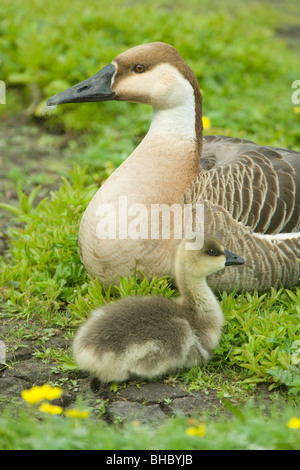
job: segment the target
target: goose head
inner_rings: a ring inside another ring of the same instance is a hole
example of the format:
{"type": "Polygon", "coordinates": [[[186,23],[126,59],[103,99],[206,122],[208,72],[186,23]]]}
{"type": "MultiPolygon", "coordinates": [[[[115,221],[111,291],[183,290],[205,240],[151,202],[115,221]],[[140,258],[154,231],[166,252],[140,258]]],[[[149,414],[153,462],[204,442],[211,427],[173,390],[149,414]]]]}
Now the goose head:
{"type": "Polygon", "coordinates": [[[187,244],[184,238],[178,247],[175,258],[175,264],[176,278],[180,279],[184,278],[188,284],[198,280],[223,269],[228,266],[236,266],[244,264],[245,260],[239,256],[225,249],[223,245],[215,238],[205,233],[202,247],[199,250],[187,249],[187,244]]]}
{"type": "Polygon", "coordinates": [[[190,90],[200,96],[200,92],[197,80],[193,72],[173,46],[159,42],[155,42],[134,47],[120,54],[108,65],[91,77],[77,84],[72,87],[53,96],[47,102],[48,106],[70,103],[90,102],[114,100],[148,104],[158,108],[167,108],[178,104],[185,99],[190,90]]]}
{"type": "Polygon", "coordinates": [[[47,105],[50,106],[69,103],[94,102],[113,100],[147,104],[152,106],[155,110],[180,109],[184,108],[191,121],[195,120],[195,126],[198,132],[202,132],[202,98],[197,80],[193,72],[173,46],[159,42],[155,42],[134,47],[122,53],[113,59],[111,63],[94,75],[70,88],[55,95],[48,99],[47,105]]]}

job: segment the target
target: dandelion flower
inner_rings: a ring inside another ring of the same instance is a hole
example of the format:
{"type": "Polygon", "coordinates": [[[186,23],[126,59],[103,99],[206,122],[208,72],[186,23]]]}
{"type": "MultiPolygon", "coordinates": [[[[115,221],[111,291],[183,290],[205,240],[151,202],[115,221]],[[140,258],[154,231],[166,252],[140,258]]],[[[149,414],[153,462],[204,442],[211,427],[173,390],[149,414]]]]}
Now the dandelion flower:
{"type": "Polygon", "coordinates": [[[90,412],[86,410],[80,411],[82,410],[74,409],[68,409],[70,410],[65,410],[65,413],[64,413],[67,417],[76,418],[85,418],[89,416],[90,414],[90,412]]]}
{"type": "Polygon", "coordinates": [[[190,427],[185,430],[185,433],[190,436],[204,437],[206,433],[206,425],[201,423],[196,427],[197,426],[190,427]]]}
{"type": "Polygon", "coordinates": [[[296,106],[293,108],[293,112],[296,114],[300,114],[300,107],[296,106]]]}
{"type": "Polygon", "coordinates": [[[64,410],[63,409],[62,407],[50,404],[46,402],[44,402],[39,406],[39,410],[45,413],[54,415],[58,415],[62,414],[64,410]]]}
{"type": "Polygon", "coordinates": [[[203,125],[203,129],[206,130],[210,129],[211,127],[211,122],[209,118],[204,116],[203,115],[202,121],[203,125]]]}
{"type": "Polygon", "coordinates": [[[39,402],[43,399],[43,395],[41,389],[41,387],[37,386],[35,386],[30,389],[27,389],[23,390],[21,395],[23,399],[27,402],[31,404],[35,404],[39,402]]]}
{"type": "Polygon", "coordinates": [[[294,429],[300,429],[300,418],[299,418],[294,417],[290,419],[287,424],[288,427],[294,429]]]}
{"type": "Polygon", "coordinates": [[[23,399],[27,402],[31,404],[36,404],[42,400],[44,399],[48,400],[52,400],[58,398],[60,398],[62,394],[62,390],[58,387],[52,387],[47,384],[45,384],[41,386],[34,386],[30,389],[23,390],[21,395],[23,399]]]}
{"type": "Polygon", "coordinates": [[[47,400],[53,400],[61,397],[62,393],[62,389],[58,387],[54,387],[47,385],[49,384],[45,384],[41,387],[41,391],[43,395],[43,398],[47,400]]]}

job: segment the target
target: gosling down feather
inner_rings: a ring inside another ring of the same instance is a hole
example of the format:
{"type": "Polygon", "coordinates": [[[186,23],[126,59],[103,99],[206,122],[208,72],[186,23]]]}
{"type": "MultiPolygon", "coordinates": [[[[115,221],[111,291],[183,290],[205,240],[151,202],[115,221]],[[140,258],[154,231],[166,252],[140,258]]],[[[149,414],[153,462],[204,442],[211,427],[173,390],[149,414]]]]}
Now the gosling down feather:
{"type": "Polygon", "coordinates": [[[204,234],[204,242],[200,250],[186,249],[186,243],[183,239],[176,250],[174,268],[180,296],[173,300],[160,296],[132,296],[118,300],[96,310],[79,329],[74,338],[74,355],[80,368],[88,371],[103,382],[121,382],[131,379],[151,379],[194,366],[207,363],[219,342],[224,321],[223,313],[219,303],[206,282],[206,276],[227,266],[243,264],[244,259],[228,251],[214,238],[204,234]]]}
{"type": "Polygon", "coordinates": [[[206,231],[220,240],[229,249],[237,252],[248,260],[247,270],[225,270],[208,278],[209,285],[220,290],[268,289],[272,286],[292,286],[298,283],[300,247],[300,153],[292,150],[260,146],[250,141],[222,136],[202,136],[202,99],[196,76],[173,46],[158,42],[137,46],[122,53],[94,76],[50,98],[47,105],[113,100],[148,104],[153,107],[153,117],[148,133],[139,145],[108,179],[93,197],[82,218],[79,231],[79,246],[82,260],[88,272],[106,285],[118,283],[120,275],[126,276],[131,273],[137,262],[140,269],[159,275],[173,275],[172,256],[179,242],[175,227],[171,227],[169,236],[152,236],[153,221],[149,215],[155,206],[171,208],[187,204],[208,206],[204,210],[206,231]],[[112,230],[104,234],[101,230],[105,208],[107,212],[105,222],[112,230]],[[120,225],[120,216],[127,213],[127,220],[120,225]],[[137,216],[137,207],[146,209],[137,216]],[[220,221],[226,221],[225,226],[219,226],[220,221]]]}

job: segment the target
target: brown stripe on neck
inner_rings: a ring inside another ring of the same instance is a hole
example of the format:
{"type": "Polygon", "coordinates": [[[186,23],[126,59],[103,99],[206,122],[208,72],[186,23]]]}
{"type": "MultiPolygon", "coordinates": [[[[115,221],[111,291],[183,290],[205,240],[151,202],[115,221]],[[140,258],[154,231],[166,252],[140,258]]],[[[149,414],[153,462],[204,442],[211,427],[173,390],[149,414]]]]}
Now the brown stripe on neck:
{"type": "Polygon", "coordinates": [[[193,88],[194,92],[195,102],[195,126],[196,146],[198,153],[200,159],[202,151],[203,135],[202,110],[202,96],[200,91],[198,82],[192,70],[185,64],[184,70],[180,70],[187,79],[191,84],[193,88]],[[185,74],[183,73],[185,69],[185,74]]]}

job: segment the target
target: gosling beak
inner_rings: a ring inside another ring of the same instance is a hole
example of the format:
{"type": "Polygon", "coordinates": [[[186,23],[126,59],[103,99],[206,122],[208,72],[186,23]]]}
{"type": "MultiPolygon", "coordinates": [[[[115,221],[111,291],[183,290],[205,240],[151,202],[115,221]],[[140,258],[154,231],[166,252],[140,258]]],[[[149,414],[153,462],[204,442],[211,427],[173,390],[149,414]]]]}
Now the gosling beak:
{"type": "Polygon", "coordinates": [[[225,250],[226,259],[225,264],[225,266],[240,265],[244,264],[245,262],[245,260],[239,256],[229,251],[225,250]]]}
{"type": "Polygon", "coordinates": [[[48,99],[47,104],[49,106],[68,103],[91,102],[113,100],[116,94],[111,89],[112,80],[116,70],[113,64],[109,64],[93,76],[77,84],[70,88],[55,95],[48,99]]]}

